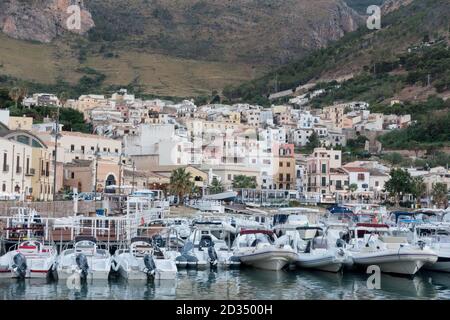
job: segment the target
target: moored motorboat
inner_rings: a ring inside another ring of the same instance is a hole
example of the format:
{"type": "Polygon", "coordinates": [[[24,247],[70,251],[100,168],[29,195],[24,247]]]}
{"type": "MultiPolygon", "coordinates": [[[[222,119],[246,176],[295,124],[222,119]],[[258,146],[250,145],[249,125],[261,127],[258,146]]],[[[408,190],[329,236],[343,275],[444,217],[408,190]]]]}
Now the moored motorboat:
{"type": "Polygon", "coordinates": [[[174,280],[176,277],[177,269],[174,261],[165,258],[162,252],[157,247],[152,244],[151,238],[141,237],[132,238],[129,249],[120,249],[115,252],[112,262],[112,269],[119,272],[120,275],[126,279],[133,280],[143,280],[147,279],[166,280],[174,280]]]}
{"type": "Polygon", "coordinates": [[[45,245],[39,241],[33,240],[27,240],[15,247],[0,258],[0,277],[25,278],[41,278],[56,277],[56,269],[57,251],[55,247],[50,245],[45,245]]]}
{"type": "Polygon", "coordinates": [[[286,244],[275,244],[277,237],[272,231],[266,230],[241,230],[233,245],[233,251],[235,256],[238,257],[243,264],[257,268],[268,270],[280,270],[284,267],[292,262],[296,260],[296,253],[290,245],[286,244]]]}
{"type": "Polygon", "coordinates": [[[58,262],[57,269],[59,279],[65,279],[76,273],[80,275],[81,279],[87,280],[96,279],[108,279],[111,268],[111,256],[108,250],[99,248],[95,238],[87,236],[80,236],[75,239],[75,243],[73,248],[64,250],[58,258],[58,262]]]}
{"type": "Polygon", "coordinates": [[[296,266],[301,268],[314,269],[322,271],[337,272],[341,270],[345,264],[348,264],[350,259],[344,247],[344,242],[342,241],[335,243],[330,243],[330,240],[320,227],[311,226],[309,227],[301,227],[297,228],[297,232],[302,231],[316,231],[316,233],[311,237],[304,236],[298,240],[296,248],[297,248],[297,256],[295,262],[296,266]]]}
{"type": "Polygon", "coordinates": [[[410,245],[404,237],[396,237],[390,236],[389,227],[383,224],[364,224],[362,223],[357,225],[353,231],[355,236],[351,241],[349,248],[354,264],[358,266],[367,267],[373,265],[379,266],[381,272],[412,276],[426,264],[432,264],[436,262],[438,258],[437,254],[423,243],[420,245],[410,245]]]}
{"type": "Polygon", "coordinates": [[[426,263],[423,268],[434,271],[445,272],[450,272],[450,237],[448,229],[444,226],[436,224],[423,224],[415,227],[415,236],[418,238],[414,238],[414,242],[417,243],[421,241],[425,242],[436,253],[438,257],[436,263],[426,263]]]}

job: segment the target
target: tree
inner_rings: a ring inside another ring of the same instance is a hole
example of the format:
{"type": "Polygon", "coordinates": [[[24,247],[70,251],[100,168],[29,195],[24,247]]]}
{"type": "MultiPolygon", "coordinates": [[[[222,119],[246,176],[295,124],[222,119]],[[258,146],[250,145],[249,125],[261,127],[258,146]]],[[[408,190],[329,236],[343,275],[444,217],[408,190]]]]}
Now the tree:
{"type": "Polygon", "coordinates": [[[212,181],[210,186],[209,187],[211,193],[214,194],[220,193],[223,192],[224,188],[222,182],[217,179],[217,177],[214,177],[212,181]]]}
{"type": "Polygon", "coordinates": [[[402,194],[411,192],[411,177],[408,171],[401,169],[392,169],[390,173],[390,179],[385,183],[385,188],[390,194],[390,195],[395,197],[396,207],[399,203],[399,195],[402,194]]]}
{"type": "Polygon", "coordinates": [[[447,207],[448,203],[448,194],[447,185],[444,183],[434,183],[433,186],[432,191],[433,201],[439,208],[441,205],[445,208],[447,207]]]}
{"type": "Polygon", "coordinates": [[[417,204],[419,203],[420,199],[426,192],[426,186],[424,182],[422,177],[418,176],[419,177],[415,177],[411,178],[411,194],[415,197],[416,203],[417,204]]]}
{"type": "Polygon", "coordinates": [[[179,168],[174,170],[173,169],[170,179],[170,190],[172,193],[177,195],[178,199],[178,204],[180,204],[183,198],[187,195],[191,193],[193,189],[193,183],[191,179],[192,177],[190,172],[187,172],[185,168],[179,168]]]}
{"type": "Polygon", "coordinates": [[[305,148],[308,150],[314,150],[314,148],[320,147],[320,140],[318,135],[316,131],[314,131],[309,138],[307,144],[306,142],[305,148]]]}
{"type": "Polygon", "coordinates": [[[257,184],[256,183],[256,179],[257,178],[243,175],[236,175],[233,180],[233,181],[232,185],[234,189],[255,189],[257,184]]]}
{"type": "Polygon", "coordinates": [[[358,189],[358,185],[355,183],[353,183],[349,185],[349,190],[351,194],[352,199],[353,197],[353,192],[354,192],[358,189]]]}
{"type": "Polygon", "coordinates": [[[15,106],[17,110],[18,104],[18,102],[21,98],[24,93],[24,90],[19,87],[12,87],[9,92],[9,97],[15,102],[15,106]]]}
{"type": "Polygon", "coordinates": [[[58,97],[62,107],[64,107],[68,99],[68,97],[69,97],[67,92],[61,92],[58,97]]]}

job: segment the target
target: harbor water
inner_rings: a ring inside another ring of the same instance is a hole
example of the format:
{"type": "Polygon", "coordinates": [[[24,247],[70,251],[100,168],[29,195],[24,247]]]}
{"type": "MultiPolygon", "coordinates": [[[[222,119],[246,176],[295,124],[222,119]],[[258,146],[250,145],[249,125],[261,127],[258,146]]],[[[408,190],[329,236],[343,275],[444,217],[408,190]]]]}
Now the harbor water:
{"type": "Polygon", "coordinates": [[[184,270],[179,272],[176,281],[129,281],[121,280],[99,281],[90,281],[76,288],[68,288],[66,281],[50,282],[43,279],[28,279],[24,280],[6,279],[0,279],[0,299],[7,300],[47,300],[51,299],[76,300],[82,299],[89,300],[149,300],[164,299],[168,300],[179,299],[223,299],[227,300],[244,299],[278,300],[305,299],[369,300],[380,299],[450,299],[450,275],[445,273],[438,273],[421,271],[413,279],[382,274],[380,283],[381,289],[369,289],[367,285],[368,275],[361,273],[348,273],[340,274],[299,270],[295,271],[266,271],[248,268],[239,270],[209,271],[184,270]]]}

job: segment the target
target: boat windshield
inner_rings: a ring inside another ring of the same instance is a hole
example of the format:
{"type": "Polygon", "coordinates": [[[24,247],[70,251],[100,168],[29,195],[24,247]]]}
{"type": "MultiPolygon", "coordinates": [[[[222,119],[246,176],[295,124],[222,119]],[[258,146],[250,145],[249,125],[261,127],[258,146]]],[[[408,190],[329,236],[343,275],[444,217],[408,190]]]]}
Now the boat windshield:
{"type": "Polygon", "coordinates": [[[257,234],[248,234],[243,237],[239,240],[239,246],[242,247],[256,247],[257,244],[261,243],[265,243],[272,244],[273,242],[268,235],[260,233],[255,233],[257,234]]]}

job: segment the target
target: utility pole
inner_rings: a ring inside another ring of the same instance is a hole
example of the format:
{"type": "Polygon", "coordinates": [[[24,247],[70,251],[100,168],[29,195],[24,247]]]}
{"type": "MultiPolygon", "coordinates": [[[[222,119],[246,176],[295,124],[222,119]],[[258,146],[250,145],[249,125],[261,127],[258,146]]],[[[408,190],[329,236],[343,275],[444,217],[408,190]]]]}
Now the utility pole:
{"type": "Polygon", "coordinates": [[[135,177],[135,161],[133,159],[132,163],[133,165],[133,169],[132,182],[132,193],[134,193],[135,177]]]}
{"type": "Polygon", "coordinates": [[[97,143],[97,148],[95,154],[95,177],[94,194],[94,198],[95,208],[97,208],[97,192],[98,174],[98,162],[99,148],[97,143]]]}
{"type": "Polygon", "coordinates": [[[54,135],[55,141],[54,140],[55,146],[54,152],[53,175],[54,175],[53,180],[53,216],[55,216],[55,205],[57,190],[56,184],[57,178],[57,172],[56,174],[57,168],[57,159],[58,139],[60,138],[59,127],[59,123],[60,111],[59,106],[57,106],[57,110],[56,117],[54,125],[54,129],[52,131],[52,135],[54,135]]]}
{"type": "Polygon", "coordinates": [[[120,154],[119,163],[119,212],[122,213],[122,191],[121,193],[122,185],[122,159],[123,153],[120,154]]]}

